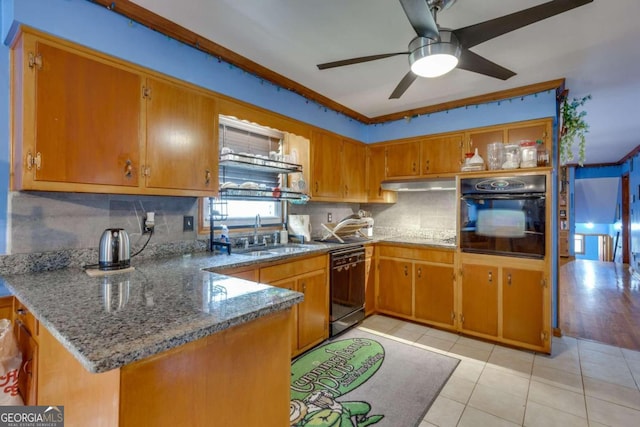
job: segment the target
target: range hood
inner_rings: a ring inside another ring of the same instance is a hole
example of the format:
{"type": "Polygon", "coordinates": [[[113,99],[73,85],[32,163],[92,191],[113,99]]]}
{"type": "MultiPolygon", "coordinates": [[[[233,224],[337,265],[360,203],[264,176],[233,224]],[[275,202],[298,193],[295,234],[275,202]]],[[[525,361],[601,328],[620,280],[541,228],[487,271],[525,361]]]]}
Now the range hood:
{"type": "Polygon", "coordinates": [[[428,178],[412,180],[388,180],[382,181],[381,186],[382,190],[391,191],[452,191],[456,190],[456,181],[454,176],[450,178],[428,178]]]}

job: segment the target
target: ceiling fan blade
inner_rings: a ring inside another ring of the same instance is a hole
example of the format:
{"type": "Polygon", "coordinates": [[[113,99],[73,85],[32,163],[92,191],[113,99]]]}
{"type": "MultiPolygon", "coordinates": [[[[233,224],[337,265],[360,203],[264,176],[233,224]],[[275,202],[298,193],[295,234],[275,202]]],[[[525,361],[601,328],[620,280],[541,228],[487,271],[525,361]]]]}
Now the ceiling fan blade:
{"type": "Polygon", "coordinates": [[[434,40],[438,40],[439,36],[439,31],[435,20],[430,10],[426,0],[399,0],[402,6],[408,19],[418,36],[428,38],[434,40]]]}
{"type": "Polygon", "coordinates": [[[517,74],[516,73],[490,61],[485,58],[466,49],[462,49],[457,68],[466,70],[496,78],[503,80],[507,80],[517,74]]]}
{"type": "Polygon", "coordinates": [[[417,75],[410,70],[403,78],[400,82],[396,87],[388,99],[399,99],[409,87],[417,78],[417,75]]]}
{"type": "Polygon", "coordinates": [[[459,29],[453,31],[459,42],[464,48],[469,48],[499,36],[553,16],[584,5],[594,0],[555,0],[494,19],[459,29]]]}
{"type": "Polygon", "coordinates": [[[332,68],[355,64],[360,63],[377,60],[399,55],[408,55],[410,52],[398,52],[394,53],[382,54],[360,57],[354,58],[331,62],[316,65],[321,70],[332,68]]]}

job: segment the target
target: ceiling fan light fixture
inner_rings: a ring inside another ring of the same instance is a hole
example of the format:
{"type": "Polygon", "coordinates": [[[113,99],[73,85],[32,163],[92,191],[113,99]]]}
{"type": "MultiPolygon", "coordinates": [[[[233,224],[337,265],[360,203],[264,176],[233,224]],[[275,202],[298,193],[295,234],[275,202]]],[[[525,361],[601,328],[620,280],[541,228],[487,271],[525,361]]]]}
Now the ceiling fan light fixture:
{"type": "Polygon", "coordinates": [[[418,37],[413,40],[409,46],[410,50],[409,61],[413,73],[421,77],[435,78],[443,75],[451,71],[457,66],[460,55],[460,47],[455,38],[450,32],[444,30],[440,31],[441,41],[434,41],[426,38],[418,37]]]}

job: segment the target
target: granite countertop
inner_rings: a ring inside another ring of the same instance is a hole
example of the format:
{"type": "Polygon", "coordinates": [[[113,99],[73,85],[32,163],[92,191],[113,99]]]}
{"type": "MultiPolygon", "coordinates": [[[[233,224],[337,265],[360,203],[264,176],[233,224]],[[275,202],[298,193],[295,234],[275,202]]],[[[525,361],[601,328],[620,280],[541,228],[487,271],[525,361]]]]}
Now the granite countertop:
{"type": "Polygon", "coordinates": [[[135,271],[92,278],[79,268],[69,268],[52,271],[5,275],[0,278],[0,289],[5,287],[23,303],[38,319],[82,364],[88,371],[98,373],[121,367],[169,349],[223,330],[290,307],[302,301],[303,294],[283,289],[214,273],[218,270],[294,258],[300,256],[325,253],[333,249],[370,243],[387,242],[444,248],[456,247],[444,241],[398,236],[378,236],[367,241],[356,241],[345,244],[325,242],[288,246],[298,249],[293,252],[277,252],[277,248],[255,248],[264,250],[264,256],[234,253],[230,255],[203,253],[146,260],[132,260],[135,271]]]}
{"type": "Polygon", "coordinates": [[[269,314],[286,309],[303,300],[303,294],[201,270],[223,257],[201,254],[181,257],[136,263],[134,271],[99,277],[89,277],[81,268],[7,276],[0,280],[81,363],[88,371],[98,373],[117,368],[166,350],[269,314]]]}

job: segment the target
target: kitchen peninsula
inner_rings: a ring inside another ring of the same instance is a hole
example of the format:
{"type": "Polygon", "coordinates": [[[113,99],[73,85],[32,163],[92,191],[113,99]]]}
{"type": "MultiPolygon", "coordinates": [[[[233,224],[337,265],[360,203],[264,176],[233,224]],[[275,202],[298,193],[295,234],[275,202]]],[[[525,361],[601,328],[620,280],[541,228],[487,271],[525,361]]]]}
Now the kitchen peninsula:
{"type": "Polygon", "coordinates": [[[216,419],[216,425],[288,425],[290,354],[289,324],[292,307],[304,299],[299,293],[205,271],[222,259],[227,265],[243,257],[212,257],[208,253],[138,262],[132,272],[94,277],[77,268],[46,272],[4,276],[0,281],[13,293],[19,306],[16,317],[35,316],[31,323],[39,349],[30,374],[37,383],[37,399],[32,404],[64,405],[67,425],[113,425],[128,426],[151,425],[212,425],[211,420],[216,419]]]}

